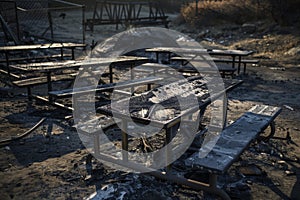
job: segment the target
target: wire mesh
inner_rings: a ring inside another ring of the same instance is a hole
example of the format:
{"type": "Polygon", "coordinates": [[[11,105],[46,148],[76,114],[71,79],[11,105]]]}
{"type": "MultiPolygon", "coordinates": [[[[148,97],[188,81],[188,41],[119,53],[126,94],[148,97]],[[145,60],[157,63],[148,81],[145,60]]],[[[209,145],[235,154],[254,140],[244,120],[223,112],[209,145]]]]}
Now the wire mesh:
{"type": "Polygon", "coordinates": [[[0,26],[0,35],[0,43],[3,44],[11,40],[13,40],[13,37],[18,40],[19,40],[19,35],[18,24],[16,8],[16,3],[12,1],[0,1],[0,14],[3,21],[1,21],[0,26]],[[6,29],[9,28],[9,30],[6,29]],[[14,35],[9,35],[12,34],[14,35]]]}
{"type": "Polygon", "coordinates": [[[5,16],[5,20],[18,38],[25,43],[34,43],[37,38],[41,38],[57,42],[85,42],[84,25],[84,6],[67,2],[60,0],[17,0],[15,1],[0,1],[1,5],[1,15],[5,16]]]}

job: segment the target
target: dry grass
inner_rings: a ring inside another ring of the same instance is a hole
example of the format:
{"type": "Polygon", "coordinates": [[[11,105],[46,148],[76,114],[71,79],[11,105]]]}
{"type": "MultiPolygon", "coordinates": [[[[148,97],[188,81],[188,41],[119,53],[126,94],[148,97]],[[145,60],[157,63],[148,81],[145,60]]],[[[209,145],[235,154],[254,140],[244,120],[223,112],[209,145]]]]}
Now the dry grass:
{"type": "Polygon", "coordinates": [[[196,3],[191,3],[181,9],[181,13],[187,23],[197,27],[197,26],[201,25],[201,26],[232,22],[234,23],[241,24],[247,22],[256,21],[262,19],[269,19],[281,24],[294,23],[290,20],[296,17],[290,15],[291,13],[298,14],[298,10],[294,8],[299,8],[299,1],[293,0],[288,0],[284,1],[278,0],[247,0],[243,1],[237,0],[225,0],[221,1],[199,1],[198,6],[198,14],[196,14],[196,3]]]}

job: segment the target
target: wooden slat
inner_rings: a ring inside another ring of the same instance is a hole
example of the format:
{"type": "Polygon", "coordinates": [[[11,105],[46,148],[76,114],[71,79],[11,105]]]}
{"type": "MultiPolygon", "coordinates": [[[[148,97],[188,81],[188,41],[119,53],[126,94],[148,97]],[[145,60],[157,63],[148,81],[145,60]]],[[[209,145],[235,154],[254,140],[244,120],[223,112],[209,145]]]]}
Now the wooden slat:
{"type": "Polygon", "coordinates": [[[69,48],[82,47],[86,47],[86,44],[78,43],[50,43],[48,44],[42,44],[24,45],[8,46],[4,46],[0,47],[0,52],[8,51],[27,50],[31,50],[46,49],[63,48],[69,48]]]}
{"type": "MultiPolygon", "coordinates": [[[[13,62],[26,61],[38,60],[49,59],[54,59],[61,58],[61,54],[57,54],[53,55],[44,56],[30,57],[25,57],[13,58],[9,58],[9,62],[13,62]]],[[[63,58],[71,57],[73,55],[69,54],[65,54],[64,53],[63,58]]],[[[0,63],[2,63],[6,62],[6,59],[0,59],[0,63]]]]}
{"type": "Polygon", "coordinates": [[[86,87],[70,89],[63,90],[57,91],[53,91],[49,92],[49,95],[51,95],[57,98],[69,97],[75,94],[82,94],[97,91],[111,91],[114,89],[118,89],[127,88],[139,85],[149,84],[151,83],[155,83],[161,80],[162,80],[162,78],[154,77],[146,77],[148,78],[143,78],[139,79],[126,81],[118,83],[107,84],[103,85],[98,85],[97,88],[91,87],[86,87]]]}
{"type": "MultiPolygon", "coordinates": [[[[20,80],[14,81],[13,80],[13,84],[19,87],[26,87],[38,85],[45,84],[47,83],[47,77],[45,76],[41,76],[43,77],[37,77],[20,80]]],[[[75,73],[71,74],[65,74],[53,76],[52,75],[51,79],[53,82],[58,81],[66,80],[70,80],[74,79],[77,74],[78,73],[75,73]]]]}
{"type": "Polygon", "coordinates": [[[203,158],[199,158],[199,152],[195,153],[185,161],[186,165],[193,168],[200,169],[207,169],[217,173],[224,173],[231,165],[242,153],[249,145],[279,114],[281,112],[281,108],[263,105],[257,105],[251,109],[223,131],[222,132],[220,137],[216,144],[210,152],[203,158]]]}
{"type": "MultiPolygon", "coordinates": [[[[194,61],[205,61],[209,62],[210,61],[219,62],[232,63],[233,61],[233,59],[219,58],[212,58],[214,57],[211,58],[207,60],[203,60],[197,59],[194,61]]],[[[177,57],[172,57],[171,60],[180,62],[185,61],[191,61],[195,59],[184,57],[179,57],[175,56],[177,57]]],[[[255,64],[259,63],[259,60],[247,59],[243,59],[242,58],[241,63],[245,64],[243,63],[250,64],[255,64]]],[[[235,63],[238,63],[239,61],[240,60],[235,60],[235,63]]]]}
{"type": "MultiPolygon", "coordinates": [[[[259,62],[259,60],[258,60],[242,59],[240,62],[243,64],[258,64],[259,62]]],[[[232,63],[233,61],[232,59],[216,58],[212,58],[214,62],[221,62],[232,63]]],[[[239,60],[235,60],[235,63],[238,63],[239,61],[239,60]]]]}

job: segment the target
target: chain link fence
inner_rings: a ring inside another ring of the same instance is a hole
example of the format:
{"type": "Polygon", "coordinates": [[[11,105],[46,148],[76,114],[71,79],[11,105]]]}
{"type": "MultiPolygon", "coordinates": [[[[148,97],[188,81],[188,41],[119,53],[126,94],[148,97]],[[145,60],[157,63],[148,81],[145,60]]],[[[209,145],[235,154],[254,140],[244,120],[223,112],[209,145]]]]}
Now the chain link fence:
{"type": "MultiPolygon", "coordinates": [[[[1,15],[11,31],[13,32],[16,37],[24,43],[30,43],[39,38],[57,42],[85,42],[84,20],[85,16],[84,12],[85,7],[82,5],[72,3],[59,0],[18,0],[16,1],[0,1],[1,7],[1,15]]],[[[3,29],[5,33],[8,31],[3,29]]]]}

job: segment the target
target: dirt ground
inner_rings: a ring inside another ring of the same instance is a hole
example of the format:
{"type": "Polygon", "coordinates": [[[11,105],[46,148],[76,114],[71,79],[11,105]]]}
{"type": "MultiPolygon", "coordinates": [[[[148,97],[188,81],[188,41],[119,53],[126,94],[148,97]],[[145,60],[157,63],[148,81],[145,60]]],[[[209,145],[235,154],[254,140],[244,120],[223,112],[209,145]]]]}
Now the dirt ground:
{"type": "MultiPolygon", "coordinates": [[[[242,85],[229,94],[228,121],[232,122],[253,105],[262,103],[282,107],[282,112],[276,120],[276,137],[268,142],[257,142],[251,145],[249,149],[244,152],[240,160],[233,165],[227,173],[219,178],[220,185],[226,190],[233,199],[300,199],[300,102],[300,45],[299,29],[291,27],[281,27],[269,22],[261,21],[251,25],[256,30],[250,30],[238,25],[230,24],[204,28],[200,30],[196,30],[187,26],[173,24],[170,28],[180,31],[194,38],[206,47],[214,47],[230,49],[246,49],[255,51],[253,57],[260,60],[260,64],[256,66],[247,66],[247,74],[235,77],[245,81],[242,85]]],[[[68,115],[54,108],[42,105],[28,105],[25,90],[13,88],[2,87],[1,91],[0,122],[0,139],[3,140],[23,133],[31,127],[43,117],[47,117],[46,121],[35,131],[23,139],[0,146],[0,187],[1,199],[84,199],[94,195],[94,199],[219,199],[213,195],[156,179],[150,176],[117,171],[106,166],[99,162],[93,162],[93,171],[86,162],[88,152],[81,142],[75,130],[72,126],[72,120],[66,120],[62,117],[68,115]]],[[[87,34],[87,42],[102,40],[121,30],[116,31],[113,27],[99,28],[97,27],[95,33],[87,34]]],[[[194,178],[201,175],[201,173],[193,173],[194,178]]]]}

